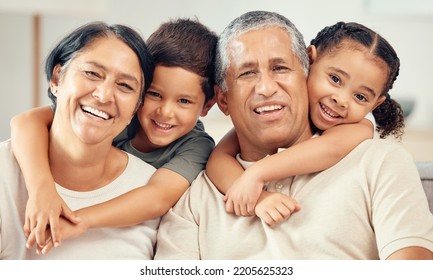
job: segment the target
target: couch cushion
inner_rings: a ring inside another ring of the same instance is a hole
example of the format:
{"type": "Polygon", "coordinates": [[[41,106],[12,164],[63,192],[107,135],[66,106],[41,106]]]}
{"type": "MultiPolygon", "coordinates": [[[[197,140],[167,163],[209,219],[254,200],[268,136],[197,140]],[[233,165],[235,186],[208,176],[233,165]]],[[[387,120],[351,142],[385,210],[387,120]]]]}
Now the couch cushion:
{"type": "Polygon", "coordinates": [[[431,212],[433,213],[433,161],[429,161],[425,162],[417,162],[416,165],[417,166],[424,189],[427,196],[428,201],[431,212]]]}

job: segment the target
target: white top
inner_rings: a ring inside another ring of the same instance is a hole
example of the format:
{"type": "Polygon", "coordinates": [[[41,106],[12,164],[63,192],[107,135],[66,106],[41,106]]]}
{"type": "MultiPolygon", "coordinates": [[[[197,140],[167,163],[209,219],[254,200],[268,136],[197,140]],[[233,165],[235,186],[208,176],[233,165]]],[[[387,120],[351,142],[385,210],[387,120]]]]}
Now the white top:
{"type": "MultiPolygon", "coordinates": [[[[21,172],[11,150],[9,140],[0,144],[0,238],[0,259],[114,259],[152,259],[157,229],[160,219],[154,219],[135,226],[122,228],[103,228],[91,229],[77,238],[63,241],[61,247],[53,249],[49,254],[40,256],[36,254],[34,249],[28,251],[25,247],[25,239],[23,229],[25,208],[28,196],[21,172]]],[[[128,163],[123,173],[111,183],[94,191],[84,192],[72,191],[57,185],[58,192],[72,210],[81,208],[106,201],[135,188],[145,185],[154,172],[155,168],[128,153],[128,163]]]]}

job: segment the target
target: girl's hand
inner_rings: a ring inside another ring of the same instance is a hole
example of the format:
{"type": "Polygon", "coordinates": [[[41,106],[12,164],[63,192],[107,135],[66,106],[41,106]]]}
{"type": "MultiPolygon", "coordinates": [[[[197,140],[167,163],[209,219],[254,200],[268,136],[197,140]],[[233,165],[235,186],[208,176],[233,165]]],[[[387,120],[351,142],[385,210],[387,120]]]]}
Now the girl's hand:
{"type": "Polygon", "coordinates": [[[47,238],[46,232],[49,228],[49,234],[51,237],[51,241],[56,247],[60,245],[61,240],[59,237],[59,217],[61,216],[73,223],[77,223],[80,221],[69,208],[53,187],[49,188],[45,186],[37,189],[39,190],[32,195],[29,195],[29,197],[26,208],[24,230],[26,237],[28,238],[27,247],[31,248],[35,242],[41,247],[45,246],[47,238]],[[31,233],[33,233],[32,238],[30,238],[31,233]]]}
{"type": "Polygon", "coordinates": [[[271,227],[277,224],[281,223],[286,220],[295,212],[300,210],[300,206],[294,199],[287,195],[281,193],[273,192],[263,191],[257,203],[255,210],[256,215],[260,218],[271,227]]]}
{"type": "Polygon", "coordinates": [[[254,215],[257,201],[263,189],[264,182],[247,169],[238,179],[234,181],[232,185],[227,192],[223,200],[226,202],[226,211],[229,213],[234,213],[239,216],[249,216],[254,215]]]}

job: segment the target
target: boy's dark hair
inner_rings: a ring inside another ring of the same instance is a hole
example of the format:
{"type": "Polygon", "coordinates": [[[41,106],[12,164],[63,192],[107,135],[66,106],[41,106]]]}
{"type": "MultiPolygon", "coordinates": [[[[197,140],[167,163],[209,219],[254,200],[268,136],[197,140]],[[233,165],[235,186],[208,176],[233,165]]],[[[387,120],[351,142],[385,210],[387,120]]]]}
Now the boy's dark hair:
{"type": "Polygon", "coordinates": [[[146,43],[154,59],[155,65],[159,65],[171,67],[180,67],[197,74],[203,78],[201,85],[203,93],[205,94],[205,103],[214,97],[214,68],[215,52],[218,38],[216,34],[211,31],[197,20],[185,19],[176,19],[162,24],[156,31],[151,34],[146,43]]]}
{"type": "Polygon", "coordinates": [[[380,95],[386,97],[385,101],[372,112],[374,116],[377,124],[377,130],[380,134],[381,139],[391,134],[398,139],[402,137],[404,126],[404,117],[402,108],[395,100],[391,98],[388,92],[392,89],[393,84],[399,73],[400,61],[394,49],[382,36],[370,29],[360,24],[351,22],[349,23],[339,22],[321,30],[311,42],[317,49],[318,55],[331,51],[340,46],[344,40],[351,40],[369,49],[372,53],[385,62],[388,67],[388,72],[387,81],[380,95]]]}

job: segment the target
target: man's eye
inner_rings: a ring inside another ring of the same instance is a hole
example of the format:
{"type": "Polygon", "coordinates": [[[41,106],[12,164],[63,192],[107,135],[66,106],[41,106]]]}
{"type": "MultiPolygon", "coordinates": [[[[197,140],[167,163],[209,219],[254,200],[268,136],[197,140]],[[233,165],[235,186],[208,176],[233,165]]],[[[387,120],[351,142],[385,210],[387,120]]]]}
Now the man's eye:
{"type": "Polygon", "coordinates": [[[240,77],[246,77],[254,75],[256,73],[253,71],[244,71],[246,72],[242,72],[239,76],[240,77]]]}

